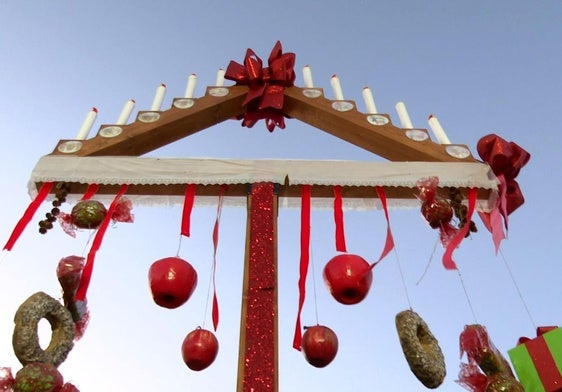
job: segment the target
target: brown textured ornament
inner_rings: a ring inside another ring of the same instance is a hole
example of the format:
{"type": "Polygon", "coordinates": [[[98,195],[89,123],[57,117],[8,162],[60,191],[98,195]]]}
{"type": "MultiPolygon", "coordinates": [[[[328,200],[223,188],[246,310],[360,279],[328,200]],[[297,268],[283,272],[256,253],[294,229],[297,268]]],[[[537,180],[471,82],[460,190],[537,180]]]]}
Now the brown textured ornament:
{"type": "Polygon", "coordinates": [[[436,388],[442,384],[446,375],[446,368],[443,354],[437,340],[433,335],[424,320],[415,312],[411,310],[406,310],[397,314],[395,320],[401,346],[409,366],[413,373],[420,381],[424,385],[428,388],[436,388]]]}
{"type": "Polygon", "coordinates": [[[106,216],[107,212],[106,208],[102,203],[95,200],[85,200],[77,203],[73,208],[71,212],[71,221],[76,227],[86,229],[94,229],[98,227],[106,216]]]}

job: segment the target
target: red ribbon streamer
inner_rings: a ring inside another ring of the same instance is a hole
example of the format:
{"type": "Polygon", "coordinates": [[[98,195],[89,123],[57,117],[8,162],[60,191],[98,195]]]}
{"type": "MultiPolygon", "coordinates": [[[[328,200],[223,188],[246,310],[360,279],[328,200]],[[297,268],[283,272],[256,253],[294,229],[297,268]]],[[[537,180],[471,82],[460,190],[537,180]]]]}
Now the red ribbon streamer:
{"type": "Polygon", "coordinates": [[[75,301],[84,301],[87,293],[93,270],[96,254],[100,247],[107,229],[112,219],[113,214],[121,196],[128,190],[128,184],[123,184],[109,207],[105,217],[98,229],[87,257],[86,263],[83,270],[81,279],[75,297],[75,301]]]}
{"type": "Polygon", "coordinates": [[[243,116],[242,126],[251,127],[261,119],[265,119],[267,128],[271,133],[277,125],[281,129],[285,128],[284,115],[282,111],[284,99],[284,88],[292,86],[296,77],[293,69],[295,61],[295,53],[282,53],[281,43],[277,41],[268,59],[268,67],[264,68],[262,60],[251,49],[247,49],[243,65],[233,61],[230,62],[225,73],[225,78],[234,81],[240,85],[249,85],[249,90],[243,103],[246,107],[246,111],[243,116]]]}
{"type": "Polygon", "coordinates": [[[335,231],[335,237],[336,251],[341,252],[347,252],[345,237],[344,219],[342,194],[340,185],[336,185],[334,188],[334,209],[335,231]]]}
{"type": "Polygon", "coordinates": [[[375,189],[380,200],[384,212],[387,225],[387,229],[385,243],[384,247],[379,258],[376,262],[371,265],[370,269],[372,269],[381,261],[382,261],[394,247],[395,245],[390,225],[390,223],[387,203],[387,199],[383,188],[379,186],[376,186],[375,189]]]}
{"type": "Polygon", "coordinates": [[[446,269],[457,269],[456,265],[452,258],[453,252],[461,243],[466,236],[469,230],[471,218],[472,218],[476,205],[477,191],[475,188],[470,188],[468,191],[468,204],[467,219],[465,225],[457,231],[457,232],[447,245],[442,259],[443,264],[446,269]]]}
{"type": "Polygon", "coordinates": [[[190,231],[191,213],[193,208],[197,184],[190,184],[186,186],[185,192],[185,196],[183,208],[181,228],[181,235],[188,237],[190,236],[190,231]]]}
{"type": "Polygon", "coordinates": [[[218,245],[219,237],[219,232],[220,218],[222,209],[223,199],[224,193],[228,187],[227,185],[221,185],[219,192],[219,199],[217,207],[217,214],[213,230],[212,237],[214,251],[213,252],[213,266],[212,270],[213,292],[212,315],[213,326],[215,331],[217,330],[219,321],[219,307],[216,289],[216,268],[217,262],[216,257],[218,245]]]}
{"type": "Polygon", "coordinates": [[[89,185],[86,192],[81,199],[82,200],[88,200],[92,198],[97,192],[99,187],[98,188],[98,184],[89,184],[89,185]]]}
{"type": "Polygon", "coordinates": [[[33,201],[29,205],[25,212],[16,225],[14,229],[4,247],[3,250],[11,251],[16,242],[23,232],[26,227],[33,217],[39,207],[43,202],[46,198],[50,192],[53,186],[54,182],[46,182],[42,184],[42,185],[38,193],[33,201]]]}
{"type": "Polygon", "coordinates": [[[309,253],[310,245],[310,222],[311,200],[311,185],[302,185],[301,190],[301,224],[300,247],[299,279],[298,283],[299,295],[298,310],[293,342],[293,348],[300,351],[301,349],[302,339],[301,314],[305,299],[306,293],[306,281],[310,257],[309,253]]]}

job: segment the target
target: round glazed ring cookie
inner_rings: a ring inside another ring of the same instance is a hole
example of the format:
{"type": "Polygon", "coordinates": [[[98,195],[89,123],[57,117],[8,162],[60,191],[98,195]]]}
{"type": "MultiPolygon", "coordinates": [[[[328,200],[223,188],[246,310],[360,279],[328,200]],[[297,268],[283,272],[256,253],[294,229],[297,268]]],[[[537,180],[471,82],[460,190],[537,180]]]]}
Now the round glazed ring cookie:
{"type": "Polygon", "coordinates": [[[72,348],[75,334],[73,321],[70,312],[58,301],[43,292],[37,292],[22,303],[16,312],[14,320],[15,326],[12,341],[13,348],[16,356],[23,366],[33,362],[49,363],[58,367],[66,358],[72,348]],[[43,317],[50,323],[52,331],[51,340],[44,351],[39,344],[38,329],[38,323],[43,317]]]}
{"type": "Polygon", "coordinates": [[[401,346],[409,366],[411,370],[418,379],[423,384],[428,388],[437,388],[444,380],[446,373],[445,363],[443,354],[437,340],[432,334],[424,320],[415,312],[411,310],[406,310],[397,314],[395,320],[401,346]]]}

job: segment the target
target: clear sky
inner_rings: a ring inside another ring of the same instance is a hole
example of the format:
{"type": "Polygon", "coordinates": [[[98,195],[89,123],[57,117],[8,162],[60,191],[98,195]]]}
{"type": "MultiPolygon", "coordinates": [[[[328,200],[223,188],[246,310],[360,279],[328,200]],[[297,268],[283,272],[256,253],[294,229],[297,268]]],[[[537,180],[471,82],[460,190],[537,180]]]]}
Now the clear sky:
{"type": "MultiPolygon", "coordinates": [[[[483,228],[463,243],[456,255],[465,288],[456,272],[443,270],[439,248],[423,279],[418,283],[431,257],[437,234],[425,224],[417,210],[390,211],[397,249],[374,272],[373,288],[365,302],[348,308],[333,301],[322,284],[322,265],[335,254],[331,211],[313,211],[312,251],[320,322],[337,332],[341,346],[334,363],[323,369],[312,368],[291,346],[297,303],[299,211],[284,208],[279,215],[279,257],[280,391],[416,391],[425,389],[411,373],[402,354],[394,325],[395,314],[409,307],[399,273],[400,263],[413,309],[424,318],[440,342],[446,358],[448,375],[440,391],[462,391],[456,382],[459,366],[458,336],[465,325],[477,322],[486,326],[495,344],[505,355],[521,336],[533,336],[536,325],[562,325],[559,300],[562,296],[560,239],[562,142],[559,132],[562,80],[562,1],[531,2],[518,0],[476,1],[440,0],[429,2],[398,0],[386,2],[360,1],[208,1],[204,2],[164,1],[33,2],[5,0],[0,5],[0,87],[1,179],[0,238],[6,239],[28,204],[27,181],[38,158],[51,152],[59,139],[73,138],[91,106],[100,109],[96,126],[114,122],[126,100],[136,99],[136,110],[148,109],[159,83],[168,84],[164,107],[183,94],[189,73],[198,74],[197,97],[230,60],[241,62],[247,47],[266,60],[276,40],[282,41],[284,51],[296,52],[297,86],[302,86],[302,66],[311,65],[314,81],[331,98],[330,75],[339,75],[345,98],[355,100],[363,111],[362,88],[370,85],[380,112],[389,114],[399,124],[393,105],[404,100],[415,126],[428,129],[427,116],[435,113],[453,142],[467,144],[476,156],[476,142],[490,132],[522,145],[533,156],[518,178],[527,202],[510,217],[509,239],[502,244],[502,257],[495,256],[490,236],[483,228]]],[[[180,346],[184,336],[200,324],[211,325],[206,307],[215,207],[194,210],[192,238],[182,240],[181,255],[197,268],[200,278],[196,292],[186,305],[173,311],[157,308],[147,292],[147,269],[154,260],[177,253],[181,207],[136,207],[134,224],[120,224],[109,230],[98,256],[89,294],[91,321],[88,329],[59,370],[83,392],[112,391],[231,391],[235,389],[245,217],[245,209],[224,208],[218,257],[217,285],[222,317],[217,336],[221,345],[218,358],[210,368],[200,373],[191,372],[181,361],[180,346]]],[[[231,120],[150,154],[165,157],[288,158],[371,160],[378,158],[294,120],[287,120],[287,128],[269,133],[261,123],[250,130],[231,120]]],[[[60,258],[86,251],[88,232],[73,239],[57,229],[41,237],[36,230],[37,215],[14,249],[0,261],[0,365],[21,368],[10,347],[14,313],[21,302],[37,290],[59,296],[55,268],[60,258]]],[[[346,223],[349,251],[376,260],[384,240],[384,218],[380,211],[347,212],[346,223]]],[[[314,297],[308,296],[303,315],[303,324],[315,324],[314,297]]]]}

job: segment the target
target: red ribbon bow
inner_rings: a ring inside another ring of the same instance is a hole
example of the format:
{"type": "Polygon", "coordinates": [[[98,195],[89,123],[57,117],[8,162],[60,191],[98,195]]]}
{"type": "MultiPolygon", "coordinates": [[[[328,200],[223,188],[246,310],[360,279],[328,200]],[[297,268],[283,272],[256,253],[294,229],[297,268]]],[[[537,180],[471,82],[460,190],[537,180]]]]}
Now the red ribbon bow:
{"type": "Polygon", "coordinates": [[[296,76],[293,69],[295,62],[295,53],[282,53],[281,43],[277,41],[268,59],[268,67],[263,68],[263,62],[252,49],[247,49],[243,65],[234,61],[230,62],[225,73],[225,78],[234,81],[239,85],[249,85],[249,91],[243,103],[246,107],[246,111],[243,116],[242,126],[251,128],[258,120],[265,119],[266,125],[271,133],[277,125],[281,129],[285,129],[284,116],[282,111],[284,99],[284,87],[292,87],[296,76]]]}
{"type": "Polygon", "coordinates": [[[494,134],[490,134],[480,139],[477,145],[477,150],[481,158],[490,165],[491,169],[498,178],[503,177],[506,185],[506,191],[505,195],[506,199],[505,213],[508,215],[524,203],[524,198],[518,184],[515,180],[520,170],[530,159],[530,154],[525,150],[513,142],[509,142],[494,134]]]}
{"type": "MultiPolygon", "coordinates": [[[[538,326],[536,330],[537,337],[539,337],[546,333],[558,328],[557,326],[538,326]]],[[[533,339],[526,337],[520,337],[517,344],[523,344],[533,339]]]]}
{"type": "Polygon", "coordinates": [[[490,134],[480,139],[477,145],[477,150],[480,156],[485,162],[489,164],[492,170],[499,180],[499,195],[494,208],[490,213],[478,213],[490,233],[491,231],[497,254],[501,242],[505,237],[503,226],[507,231],[508,225],[508,215],[524,203],[524,198],[518,184],[515,179],[521,168],[530,160],[530,154],[515,143],[509,142],[494,134],[490,134]]]}

